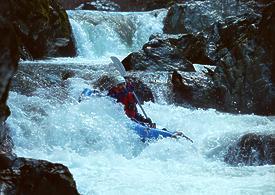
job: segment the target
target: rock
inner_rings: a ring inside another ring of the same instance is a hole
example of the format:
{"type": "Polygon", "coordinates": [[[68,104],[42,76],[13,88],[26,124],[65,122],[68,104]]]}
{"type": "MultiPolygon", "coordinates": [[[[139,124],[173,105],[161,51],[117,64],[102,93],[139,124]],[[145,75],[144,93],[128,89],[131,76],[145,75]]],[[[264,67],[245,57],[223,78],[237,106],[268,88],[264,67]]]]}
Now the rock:
{"type": "Polygon", "coordinates": [[[183,5],[175,4],[168,10],[167,16],[165,18],[164,23],[164,27],[163,32],[169,34],[178,34],[187,33],[187,30],[185,29],[184,18],[185,20],[184,13],[184,7],[183,5]]]}
{"type": "Polygon", "coordinates": [[[19,56],[14,28],[10,22],[9,18],[5,17],[2,16],[4,15],[0,15],[0,34],[4,35],[0,41],[0,65],[1,69],[0,86],[0,123],[1,123],[6,120],[10,113],[9,109],[6,103],[8,96],[9,87],[11,79],[11,78],[17,69],[18,64],[19,56]]]}
{"type": "Polygon", "coordinates": [[[74,8],[86,9],[112,11],[149,11],[157,9],[166,8],[170,6],[174,3],[180,3],[184,1],[182,0],[169,0],[171,1],[163,0],[145,0],[147,1],[141,0],[89,0],[60,0],[61,3],[65,9],[76,9],[74,8]]]}
{"type": "Polygon", "coordinates": [[[217,45],[220,45],[216,51],[216,56],[218,60],[214,78],[215,87],[223,91],[220,101],[224,103],[224,111],[228,112],[253,113],[263,115],[275,115],[275,90],[274,79],[275,75],[274,68],[274,49],[271,43],[274,43],[274,36],[270,35],[275,32],[274,25],[270,25],[275,22],[274,12],[275,10],[275,2],[262,10],[262,17],[253,15],[249,16],[244,16],[238,20],[229,21],[225,24],[218,27],[216,32],[218,33],[218,40],[217,45]]]}
{"type": "Polygon", "coordinates": [[[95,0],[97,1],[90,2],[86,2],[77,7],[76,9],[88,10],[92,10],[107,11],[118,11],[120,10],[120,6],[113,2],[108,0],[95,0]]]}
{"type": "Polygon", "coordinates": [[[169,8],[167,15],[164,20],[164,33],[172,34],[185,33],[195,34],[199,33],[203,33],[206,38],[209,34],[209,31],[215,23],[224,21],[227,17],[234,16],[252,12],[252,9],[249,4],[245,4],[235,0],[219,1],[212,1],[208,0],[204,1],[198,1],[192,0],[190,1],[185,1],[181,4],[175,4],[169,8]]]}
{"type": "MultiPolygon", "coordinates": [[[[9,136],[5,123],[5,121],[10,114],[10,110],[6,103],[8,98],[9,88],[11,83],[11,79],[18,67],[19,53],[17,45],[17,41],[15,31],[13,26],[8,15],[10,3],[5,1],[1,4],[0,9],[0,34],[3,36],[0,40],[0,64],[1,70],[0,75],[0,152],[7,155],[11,154],[12,148],[12,142],[9,136]]],[[[1,165],[2,168],[9,166],[9,159],[5,156],[0,157],[3,161],[1,165]]]]}
{"type": "Polygon", "coordinates": [[[259,135],[254,133],[250,133],[245,135],[244,135],[235,143],[230,146],[227,152],[224,157],[225,162],[232,165],[247,165],[249,166],[254,165],[254,166],[270,164],[275,164],[275,135],[259,135]]]}
{"type": "Polygon", "coordinates": [[[18,2],[18,1],[11,0],[10,3],[11,5],[9,14],[11,15],[16,31],[16,36],[18,41],[20,53],[20,57],[23,59],[39,59],[49,57],[65,57],[69,56],[71,57],[76,55],[76,51],[72,34],[72,32],[68,17],[65,11],[61,6],[58,1],[52,0],[45,0],[23,1],[18,2]]]}
{"type": "Polygon", "coordinates": [[[217,100],[220,93],[214,86],[212,79],[207,70],[202,64],[202,66],[203,71],[190,72],[186,72],[174,71],[169,82],[171,83],[171,103],[174,103],[178,105],[190,106],[194,107],[205,108],[212,108],[221,109],[221,103],[217,100]]]}
{"type": "Polygon", "coordinates": [[[77,191],[75,182],[72,176],[67,167],[61,164],[54,164],[46,161],[29,159],[21,158],[16,158],[13,162],[12,166],[8,169],[4,170],[0,170],[0,189],[3,194],[31,194],[50,195],[63,194],[70,195],[74,195],[79,194],[77,191]]]}
{"type": "Polygon", "coordinates": [[[13,163],[14,159],[15,161],[15,156],[7,153],[1,152],[0,153],[0,170],[7,169],[11,167],[13,163]]]}
{"type": "Polygon", "coordinates": [[[64,9],[68,10],[72,10],[79,6],[83,3],[87,2],[91,2],[91,0],[59,0],[64,9]]]}
{"type": "Polygon", "coordinates": [[[142,105],[144,102],[148,102],[150,101],[155,102],[153,94],[151,89],[145,84],[137,78],[135,77],[128,77],[128,79],[132,82],[134,87],[134,91],[139,99],[142,105]]]}
{"type": "Polygon", "coordinates": [[[142,50],[132,53],[125,58],[122,62],[127,70],[142,70],[165,71],[171,71],[175,70],[184,71],[194,71],[193,63],[198,63],[211,64],[212,62],[207,56],[205,51],[206,43],[203,37],[199,35],[195,36],[189,34],[167,35],[160,34],[156,34],[151,36],[149,42],[144,45],[142,50]]]}

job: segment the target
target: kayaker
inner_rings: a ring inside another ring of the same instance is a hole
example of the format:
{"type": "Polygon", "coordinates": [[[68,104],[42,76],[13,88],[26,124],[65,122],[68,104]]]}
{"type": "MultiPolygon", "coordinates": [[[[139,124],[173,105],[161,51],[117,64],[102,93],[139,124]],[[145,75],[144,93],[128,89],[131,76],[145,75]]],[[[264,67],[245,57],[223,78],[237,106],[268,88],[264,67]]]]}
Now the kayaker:
{"type": "Polygon", "coordinates": [[[127,116],[133,120],[141,123],[145,123],[149,125],[151,127],[155,127],[155,123],[152,123],[152,120],[149,118],[145,118],[140,114],[138,112],[136,104],[137,104],[137,100],[135,98],[134,93],[133,95],[134,88],[131,82],[126,82],[126,80],[121,76],[116,76],[114,80],[114,82],[113,86],[109,91],[107,95],[116,99],[116,100],[124,105],[124,110],[127,116]]]}

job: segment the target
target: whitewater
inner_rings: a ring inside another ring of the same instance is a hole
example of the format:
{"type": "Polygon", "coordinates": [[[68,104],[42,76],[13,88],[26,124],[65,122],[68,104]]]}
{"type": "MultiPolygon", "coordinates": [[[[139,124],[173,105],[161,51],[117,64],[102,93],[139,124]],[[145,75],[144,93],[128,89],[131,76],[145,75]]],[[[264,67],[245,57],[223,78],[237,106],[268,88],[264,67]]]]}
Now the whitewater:
{"type": "MultiPolygon", "coordinates": [[[[19,156],[46,160],[63,164],[67,166],[73,175],[79,192],[84,195],[119,194],[217,194],[275,194],[275,165],[255,166],[231,166],[222,161],[229,146],[246,133],[255,133],[268,134],[275,133],[275,117],[221,113],[213,109],[207,109],[187,108],[168,104],[165,98],[165,86],[159,85],[164,80],[169,79],[164,76],[158,82],[158,88],[152,88],[157,100],[155,103],[148,102],[143,105],[148,116],[159,126],[174,130],[180,130],[193,140],[193,144],[183,138],[179,139],[162,139],[146,143],[141,142],[139,138],[130,128],[131,123],[124,113],[122,106],[109,97],[100,97],[94,96],[79,103],[77,99],[84,88],[89,87],[102,75],[113,71],[109,57],[114,55],[122,59],[131,52],[139,50],[152,33],[162,32],[162,20],[166,13],[165,9],[151,12],[123,13],[80,11],[68,11],[76,42],[78,55],[76,58],[58,58],[36,61],[20,61],[17,79],[23,82],[19,84],[24,90],[15,88],[10,92],[8,103],[11,110],[11,115],[7,121],[14,143],[14,152],[19,156]],[[64,82],[59,80],[60,72],[65,70],[74,71],[75,75],[64,82]]],[[[150,86],[155,85],[149,77],[139,77],[150,86]]]]}

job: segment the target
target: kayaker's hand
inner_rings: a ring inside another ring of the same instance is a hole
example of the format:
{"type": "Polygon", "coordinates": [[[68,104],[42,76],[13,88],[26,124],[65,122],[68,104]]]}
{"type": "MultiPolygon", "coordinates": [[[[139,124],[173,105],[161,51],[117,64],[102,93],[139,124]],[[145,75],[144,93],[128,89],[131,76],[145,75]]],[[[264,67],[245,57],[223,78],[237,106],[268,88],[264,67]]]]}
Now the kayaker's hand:
{"type": "Polygon", "coordinates": [[[156,128],[156,123],[150,123],[150,127],[152,128],[156,128]]]}

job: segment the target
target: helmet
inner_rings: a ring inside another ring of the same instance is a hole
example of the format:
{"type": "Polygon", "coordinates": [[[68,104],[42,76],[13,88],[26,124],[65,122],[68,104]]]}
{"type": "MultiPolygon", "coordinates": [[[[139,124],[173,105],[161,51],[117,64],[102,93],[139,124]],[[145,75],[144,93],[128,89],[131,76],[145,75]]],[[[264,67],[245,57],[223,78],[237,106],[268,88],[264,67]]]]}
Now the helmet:
{"type": "Polygon", "coordinates": [[[125,77],[123,77],[119,75],[120,76],[116,76],[114,82],[115,85],[122,84],[122,83],[126,83],[125,79],[123,78],[125,77]]]}

